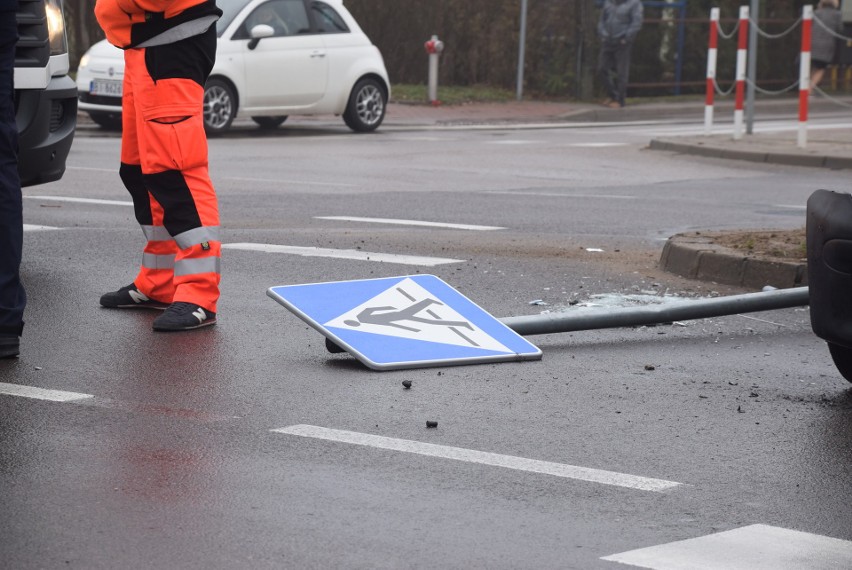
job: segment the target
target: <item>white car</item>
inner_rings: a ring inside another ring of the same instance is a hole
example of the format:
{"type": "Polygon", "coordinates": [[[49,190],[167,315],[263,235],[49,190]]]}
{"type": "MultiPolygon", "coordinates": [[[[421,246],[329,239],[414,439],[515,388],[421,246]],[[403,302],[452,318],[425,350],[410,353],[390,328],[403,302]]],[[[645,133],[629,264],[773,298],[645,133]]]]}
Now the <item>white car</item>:
{"type": "MultiPolygon", "coordinates": [[[[341,0],[218,0],[217,5],[225,12],[217,24],[218,42],[216,63],[205,86],[204,101],[204,122],[208,134],[227,132],[237,114],[247,115],[262,128],[276,128],[290,115],[341,114],[346,125],[356,132],[372,132],[382,123],[390,93],[390,85],[382,55],[360,28],[341,0]]],[[[120,128],[122,83],[124,71],[123,52],[104,40],[92,46],[81,59],[77,74],[79,109],[88,113],[97,124],[108,128],[120,128]]]]}

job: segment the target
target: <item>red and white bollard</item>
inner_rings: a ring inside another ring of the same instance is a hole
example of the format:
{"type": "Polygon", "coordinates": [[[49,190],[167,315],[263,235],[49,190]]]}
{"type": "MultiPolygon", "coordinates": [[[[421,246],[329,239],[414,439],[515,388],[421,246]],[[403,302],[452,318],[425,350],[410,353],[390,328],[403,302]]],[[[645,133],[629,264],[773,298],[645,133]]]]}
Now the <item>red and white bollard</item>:
{"type": "Polygon", "coordinates": [[[808,104],[810,91],[811,51],[813,8],[812,4],[803,6],[802,21],[802,36],[800,60],[799,93],[799,127],[797,141],[797,146],[804,149],[807,145],[807,134],[808,104]]]}
{"type": "Polygon", "coordinates": [[[749,6],[741,6],[739,14],[739,27],[738,44],[736,68],[736,86],[733,139],[738,140],[743,137],[743,121],[745,90],[746,70],[748,46],[749,6]]]}
{"type": "Polygon", "coordinates": [[[439,56],[444,48],[443,42],[439,40],[437,35],[433,35],[431,39],[424,44],[425,49],[429,57],[428,93],[430,103],[436,106],[441,104],[437,97],[438,71],[438,64],[439,56]]]}
{"type": "Polygon", "coordinates": [[[720,12],[720,8],[711,8],[710,23],[708,53],[707,65],[706,86],[705,123],[705,135],[711,135],[713,122],[714,112],[715,81],[717,64],[718,36],[718,31],[720,12]]]}

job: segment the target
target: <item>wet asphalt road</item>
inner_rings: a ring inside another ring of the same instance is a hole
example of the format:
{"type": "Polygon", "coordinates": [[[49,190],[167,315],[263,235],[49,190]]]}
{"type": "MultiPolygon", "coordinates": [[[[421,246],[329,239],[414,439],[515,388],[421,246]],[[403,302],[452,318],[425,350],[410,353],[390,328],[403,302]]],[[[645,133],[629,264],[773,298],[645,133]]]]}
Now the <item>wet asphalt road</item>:
{"type": "Polygon", "coordinates": [[[428,273],[440,276],[497,317],[570,310],[589,304],[648,302],[666,295],[697,296],[743,292],[663,274],[655,266],[665,237],[695,229],[798,227],[804,223],[804,200],[817,187],[844,189],[845,173],[721,162],[646,151],[649,128],[463,131],[394,130],[356,137],[335,126],[311,125],[260,137],[247,130],[210,143],[226,243],[260,243],[462,259],[433,267],[234,250],[225,250],[219,325],[187,334],[152,334],[153,312],[99,310],[98,295],[132,280],[142,241],[116,174],[117,139],[82,136],[76,140],[64,180],[25,191],[25,223],[62,229],[26,231],[24,278],[31,297],[21,359],[0,362],[0,383],[62,391],[63,402],[0,393],[0,553],[8,568],[422,568],[618,568],[601,557],[758,524],[852,541],[852,389],[832,367],[824,344],[811,334],[805,308],[668,325],[531,337],[545,353],[541,362],[480,365],[381,373],[368,370],[348,356],[327,354],[321,336],[264,295],[269,286],[428,273]],[[601,470],[605,483],[270,431],[299,424],[601,470]],[[482,231],[317,219],[321,216],[353,216],[498,226],[506,229],[482,231]],[[619,474],[676,483],[661,493],[613,483],[619,474]],[[72,202],[44,196],[120,202],[72,202]]]}

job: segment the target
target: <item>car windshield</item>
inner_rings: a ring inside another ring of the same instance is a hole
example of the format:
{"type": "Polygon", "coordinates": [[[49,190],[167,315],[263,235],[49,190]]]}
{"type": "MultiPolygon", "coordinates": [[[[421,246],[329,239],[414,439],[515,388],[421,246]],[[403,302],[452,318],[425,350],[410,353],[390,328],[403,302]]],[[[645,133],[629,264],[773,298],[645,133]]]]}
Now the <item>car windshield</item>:
{"type": "Polygon", "coordinates": [[[222,17],[218,20],[216,25],[217,29],[217,35],[221,36],[237,14],[241,11],[243,7],[247,5],[252,0],[217,0],[216,4],[223,12],[222,17]]]}

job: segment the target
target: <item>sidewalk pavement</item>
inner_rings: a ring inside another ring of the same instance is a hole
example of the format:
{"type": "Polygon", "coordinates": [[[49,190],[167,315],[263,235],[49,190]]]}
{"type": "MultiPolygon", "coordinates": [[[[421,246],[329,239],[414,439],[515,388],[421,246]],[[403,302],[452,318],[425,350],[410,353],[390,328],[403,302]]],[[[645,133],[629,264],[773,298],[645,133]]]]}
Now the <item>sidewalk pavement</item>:
{"type": "MultiPolygon", "coordinates": [[[[685,102],[639,103],[620,109],[611,109],[589,103],[521,101],[515,102],[432,106],[428,105],[390,103],[384,124],[390,127],[500,125],[625,122],[680,119],[704,122],[705,102],[697,99],[685,102]]],[[[852,129],[808,130],[806,149],[797,147],[798,132],[791,131],[745,135],[739,140],[733,140],[733,105],[730,101],[716,104],[714,113],[717,132],[720,128],[728,130],[726,134],[655,138],[648,143],[650,149],[718,158],[833,169],[852,169],[852,129]]],[[[759,128],[760,119],[798,120],[798,98],[791,98],[755,101],[755,125],[759,128]]],[[[852,98],[839,99],[840,104],[815,96],[810,105],[809,114],[816,116],[852,116],[852,98]]]]}

